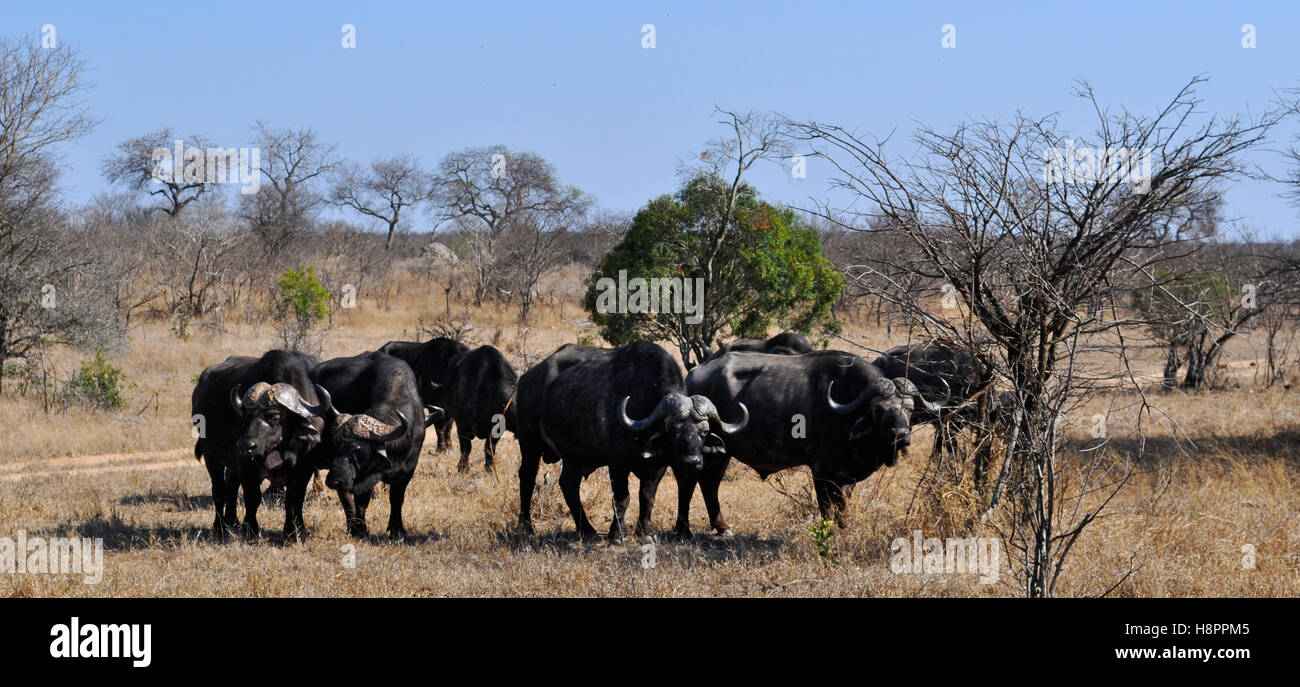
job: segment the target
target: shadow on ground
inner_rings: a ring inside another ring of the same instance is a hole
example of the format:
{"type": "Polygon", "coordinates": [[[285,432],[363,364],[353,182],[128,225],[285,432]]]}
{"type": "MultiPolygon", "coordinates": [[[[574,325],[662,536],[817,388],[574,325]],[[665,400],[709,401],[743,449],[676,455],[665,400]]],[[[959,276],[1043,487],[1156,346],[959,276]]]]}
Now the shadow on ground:
{"type": "MultiPolygon", "coordinates": [[[[240,541],[250,544],[278,547],[293,546],[299,542],[287,540],[278,521],[268,526],[266,519],[259,518],[262,533],[255,537],[246,533],[241,525],[237,526],[225,542],[217,540],[209,526],[140,525],[124,521],[117,513],[110,516],[97,515],[81,522],[67,522],[40,533],[43,537],[101,538],[104,543],[104,549],[110,551],[125,551],[155,548],[170,548],[186,544],[205,544],[220,545],[240,541]]],[[[363,542],[373,545],[417,545],[438,542],[446,537],[445,533],[432,532],[409,534],[402,540],[394,540],[385,533],[372,533],[363,542]]],[[[140,503],[153,503],[147,500],[141,494],[140,503]]],[[[308,538],[312,538],[314,530],[309,530],[308,538]]]]}
{"type": "Polygon", "coordinates": [[[564,555],[582,555],[624,549],[639,559],[650,552],[645,546],[653,541],[655,560],[672,560],[684,555],[692,564],[718,564],[741,560],[757,564],[763,564],[775,561],[783,554],[786,545],[783,539],[777,536],[763,537],[750,534],[735,534],[724,536],[697,533],[692,539],[679,537],[669,532],[658,532],[650,538],[628,534],[621,540],[611,540],[602,535],[583,540],[575,530],[564,529],[531,535],[521,533],[514,527],[497,532],[497,538],[515,554],[523,553],[552,552],[564,555]]]}
{"type": "Polygon", "coordinates": [[[127,506],[143,506],[150,507],[159,506],[170,512],[212,511],[214,507],[212,498],[210,494],[203,494],[197,495],[173,490],[165,491],[151,489],[145,493],[133,494],[120,498],[117,504],[127,506]]]}
{"type": "MultiPolygon", "coordinates": [[[[1168,436],[1152,437],[1113,437],[1105,442],[1106,449],[1119,457],[1129,457],[1141,464],[1166,464],[1184,461],[1221,460],[1227,458],[1251,461],[1282,461],[1300,468],[1300,431],[1285,430],[1269,435],[1196,435],[1190,432],[1187,438],[1176,439],[1168,436]]],[[[1082,452],[1100,444],[1098,439],[1070,441],[1070,449],[1082,452]]]]}

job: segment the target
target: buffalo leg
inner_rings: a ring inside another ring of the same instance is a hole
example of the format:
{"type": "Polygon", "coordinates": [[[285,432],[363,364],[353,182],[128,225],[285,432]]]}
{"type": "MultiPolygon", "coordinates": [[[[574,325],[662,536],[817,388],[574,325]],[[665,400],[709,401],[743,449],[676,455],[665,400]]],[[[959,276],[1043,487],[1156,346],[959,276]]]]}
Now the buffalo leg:
{"type": "Polygon", "coordinates": [[[290,475],[286,488],[284,536],[289,541],[299,541],[305,538],[307,533],[302,513],[304,507],[305,497],[309,482],[316,476],[316,471],[297,466],[290,475]]]}
{"type": "Polygon", "coordinates": [[[674,468],[673,473],[678,489],[678,502],[677,515],[674,530],[676,536],[684,538],[693,538],[689,525],[689,516],[691,503],[699,478],[696,472],[692,470],[685,470],[674,468]]]}
{"type": "Polygon", "coordinates": [[[262,499],[261,487],[262,477],[258,470],[250,468],[246,468],[241,479],[241,484],[244,494],[245,513],[244,526],[245,531],[250,537],[260,537],[260,529],[257,519],[257,512],[262,499]]]}
{"type": "Polygon", "coordinates": [[[609,477],[613,494],[613,517],[608,536],[612,540],[621,539],[624,533],[624,524],[625,516],[630,497],[628,480],[629,476],[629,471],[625,469],[615,469],[611,467],[609,471],[609,477]]]}
{"type": "Polygon", "coordinates": [[[832,478],[814,476],[815,491],[822,520],[832,520],[840,527],[846,527],[845,513],[844,513],[848,495],[852,493],[852,484],[845,485],[832,478]]]}
{"type": "Polygon", "coordinates": [[[496,431],[495,427],[489,432],[489,436],[486,439],[484,444],[485,458],[485,470],[491,472],[495,472],[495,456],[496,446],[499,439],[494,433],[496,431]]]}
{"type": "Polygon", "coordinates": [[[575,522],[575,526],[580,537],[589,538],[597,536],[597,532],[588,519],[580,497],[580,483],[584,475],[578,470],[571,467],[571,463],[565,461],[559,479],[559,485],[567,505],[575,522]]]}
{"type": "Polygon", "coordinates": [[[464,435],[458,429],[458,436],[461,455],[457,465],[457,470],[462,473],[467,472],[469,467],[469,457],[472,450],[472,437],[464,435]]]}
{"type": "Polygon", "coordinates": [[[229,531],[235,530],[238,525],[238,498],[241,480],[239,471],[235,468],[226,468],[224,475],[223,483],[224,495],[224,508],[222,512],[222,518],[225,529],[229,531]]]}
{"type": "Polygon", "coordinates": [[[639,536],[645,536],[649,534],[651,523],[651,518],[658,487],[668,467],[664,466],[644,474],[638,473],[639,485],[639,510],[635,533],[639,536]]]}
{"type": "Polygon", "coordinates": [[[344,512],[349,534],[355,538],[365,538],[368,534],[364,516],[364,510],[359,512],[357,506],[358,497],[348,491],[340,489],[338,493],[344,512]]]}
{"type": "Polygon", "coordinates": [[[388,527],[388,534],[395,539],[403,539],[407,537],[402,518],[402,510],[406,489],[411,478],[410,474],[396,476],[390,484],[389,498],[390,502],[390,513],[388,527]]]}
{"type": "Polygon", "coordinates": [[[356,494],[355,498],[357,517],[363,525],[366,521],[366,512],[373,496],[373,489],[362,493],[356,494]]]}
{"type": "Polygon", "coordinates": [[[215,513],[213,524],[213,537],[219,541],[225,541],[228,537],[228,531],[224,520],[225,516],[227,496],[226,481],[226,468],[217,461],[209,457],[205,457],[204,461],[211,480],[213,502],[215,513]]]}
{"type": "Polygon", "coordinates": [[[270,483],[263,495],[263,499],[269,502],[283,501],[287,490],[287,480],[278,475],[270,478],[270,483]]]}
{"type": "Polygon", "coordinates": [[[451,442],[451,435],[453,420],[451,417],[445,417],[434,423],[437,437],[436,452],[440,453],[449,449],[451,442]]]}
{"type": "Polygon", "coordinates": [[[526,534],[534,533],[531,518],[531,505],[536,479],[541,457],[541,451],[534,445],[521,439],[519,443],[521,458],[518,474],[519,482],[520,511],[518,518],[519,529],[526,534]]]}
{"type": "Polygon", "coordinates": [[[707,510],[710,523],[717,534],[722,535],[730,534],[730,528],[721,513],[719,497],[720,484],[725,476],[730,460],[729,458],[723,458],[716,467],[706,463],[703,473],[699,478],[700,489],[707,510]]]}

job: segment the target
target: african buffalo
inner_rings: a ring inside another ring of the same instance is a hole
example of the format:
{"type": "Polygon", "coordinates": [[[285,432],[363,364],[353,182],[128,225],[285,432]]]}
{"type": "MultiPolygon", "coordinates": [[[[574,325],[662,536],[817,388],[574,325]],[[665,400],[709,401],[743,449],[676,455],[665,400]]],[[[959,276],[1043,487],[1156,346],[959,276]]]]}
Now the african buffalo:
{"type": "Polygon", "coordinates": [[[531,503],[539,461],[563,461],[559,484],[580,536],[587,537],[597,534],[585,513],[578,491],[581,480],[600,467],[608,465],[615,513],[609,531],[610,538],[620,538],[629,497],[628,474],[635,473],[640,481],[637,534],[643,534],[648,530],[656,488],[669,464],[677,471],[699,470],[706,454],[725,450],[722,435],[734,436],[748,423],[748,411],[742,404],[732,409],[739,418],[733,425],[722,421],[709,398],[683,395],[682,373],[676,361],[662,348],[649,342],[635,342],[612,350],[567,344],[520,376],[514,413],[507,421],[518,439],[521,454],[519,526],[523,532],[532,532],[531,503]]]}
{"type": "Polygon", "coordinates": [[[454,356],[448,363],[445,383],[438,389],[447,417],[454,420],[461,450],[458,471],[467,471],[473,438],[484,439],[485,468],[490,471],[494,469],[495,446],[506,429],[506,415],[512,412],[512,403],[518,376],[500,351],[488,344],[454,356]]]}
{"type": "MultiPolygon", "coordinates": [[[[710,457],[697,475],[712,527],[721,534],[729,530],[720,510],[717,492],[731,456],[750,466],[763,478],[777,471],[803,465],[810,466],[821,517],[844,524],[843,509],[854,485],[883,466],[893,466],[910,442],[911,415],[916,404],[935,410],[939,404],[926,401],[914,384],[903,378],[890,379],[856,355],[830,350],[794,356],[731,351],[694,369],[686,380],[687,393],[707,396],[723,412],[733,412],[742,402],[754,411],[749,430],[728,439],[724,452],[710,457]]],[[[685,473],[679,483],[678,533],[689,535],[689,505],[695,482],[685,473]]]]}
{"type": "MultiPolygon", "coordinates": [[[[437,337],[423,343],[399,341],[391,341],[382,346],[379,351],[401,359],[408,364],[414,373],[420,396],[427,405],[445,407],[441,387],[448,381],[447,370],[452,358],[469,350],[468,346],[455,340],[443,337],[437,337]]],[[[437,437],[436,450],[440,452],[450,448],[453,418],[448,412],[433,422],[437,437]]]]}
{"type": "Polygon", "coordinates": [[[711,360],[728,352],[735,351],[759,352],[788,355],[799,355],[811,352],[815,349],[806,337],[796,333],[785,332],[775,335],[766,340],[756,339],[739,339],[723,345],[706,360],[711,360]]]}
{"type": "MultiPolygon", "coordinates": [[[[888,350],[871,363],[889,377],[906,377],[914,383],[927,398],[949,398],[951,403],[959,404],[973,397],[988,387],[992,379],[992,367],[964,348],[950,342],[938,340],[927,344],[897,346],[888,350]]],[[[918,424],[936,419],[933,415],[919,410],[912,422],[918,424]]],[[[948,408],[945,412],[950,412],[956,408],[948,408]]]]}
{"type": "Polygon", "coordinates": [[[322,398],[323,413],[327,419],[327,432],[321,447],[329,466],[325,484],[339,493],[350,535],[359,538],[367,536],[365,515],[375,484],[382,481],[390,485],[390,512],[388,531],[394,537],[405,537],[401,513],[406,488],[416,469],[425,434],[424,410],[416,385],[415,375],[407,364],[382,352],[373,352],[357,356],[332,359],[315,367],[310,373],[322,398]]]}
{"type": "MultiPolygon", "coordinates": [[[[244,489],[246,531],[253,536],[261,532],[255,515],[261,501],[261,482],[269,478],[287,481],[289,474],[301,468],[305,472],[304,487],[311,474],[311,454],[322,438],[323,420],[317,417],[319,400],[310,378],[310,371],[318,362],[310,356],[299,352],[272,350],[259,357],[235,356],[203,370],[192,394],[192,415],[198,418],[200,434],[194,449],[196,458],[203,458],[211,479],[215,512],[213,528],[215,537],[224,539],[237,522],[236,503],[240,486],[244,489]]],[[[293,529],[294,514],[286,501],[286,534],[293,529]]]]}
{"type": "MultiPolygon", "coordinates": [[[[956,454],[957,438],[963,429],[984,422],[998,422],[1004,414],[999,408],[1001,400],[1006,400],[1006,394],[993,391],[993,367],[989,361],[950,341],[940,339],[924,344],[898,346],[890,349],[872,362],[888,376],[904,376],[916,384],[927,398],[949,397],[950,401],[941,413],[918,412],[913,418],[913,424],[937,423],[933,452],[937,453],[946,447],[950,454],[956,454]]],[[[983,446],[976,467],[976,478],[981,481],[987,460],[983,446]]]]}

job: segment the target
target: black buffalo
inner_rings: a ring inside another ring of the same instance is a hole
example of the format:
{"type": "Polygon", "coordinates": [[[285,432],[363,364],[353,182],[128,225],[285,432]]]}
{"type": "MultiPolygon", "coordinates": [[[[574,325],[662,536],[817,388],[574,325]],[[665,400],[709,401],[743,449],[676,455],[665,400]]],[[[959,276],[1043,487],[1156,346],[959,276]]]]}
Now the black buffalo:
{"type": "Polygon", "coordinates": [[[445,415],[454,421],[461,451],[458,469],[463,472],[467,470],[473,439],[484,439],[485,469],[493,471],[496,444],[507,427],[506,416],[513,412],[513,400],[517,379],[515,371],[499,350],[488,344],[457,355],[448,362],[445,383],[438,388],[445,415]]]}
{"type": "Polygon", "coordinates": [[[359,538],[367,536],[365,516],[375,484],[381,481],[389,484],[390,512],[388,531],[393,538],[406,536],[401,513],[406,488],[416,469],[425,434],[424,409],[411,368],[401,361],[380,351],[353,357],[338,358],[322,363],[312,370],[312,377],[322,397],[323,412],[328,421],[326,438],[321,447],[329,467],[325,485],[338,491],[350,534],[359,538]]]}
{"type": "Polygon", "coordinates": [[[966,348],[946,339],[938,339],[924,344],[898,346],[887,351],[873,362],[889,375],[903,375],[913,381],[927,397],[935,398],[945,393],[952,395],[940,414],[918,414],[913,420],[914,424],[933,422],[937,428],[931,455],[938,455],[945,449],[952,455],[959,455],[957,448],[965,431],[975,430],[969,441],[974,447],[970,457],[974,464],[974,479],[978,488],[984,484],[992,458],[992,446],[982,430],[994,433],[1005,433],[1014,421],[1013,416],[1017,400],[1014,392],[994,389],[994,366],[985,356],[975,354],[966,348]]]}
{"type": "MultiPolygon", "coordinates": [[[[254,536],[260,533],[256,515],[261,501],[261,483],[266,479],[290,481],[291,472],[304,471],[303,490],[312,472],[312,453],[321,440],[324,423],[319,416],[319,400],[310,378],[310,370],[318,363],[310,355],[274,349],[257,358],[237,355],[203,370],[192,394],[192,412],[201,436],[195,443],[195,457],[203,459],[211,479],[215,512],[213,527],[215,537],[223,540],[237,522],[236,504],[239,488],[243,486],[245,503],[245,530],[254,536]]],[[[286,503],[286,533],[292,532],[295,515],[286,503]]]]}
{"type": "Polygon", "coordinates": [[[581,480],[599,467],[608,466],[615,512],[608,535],[620,538],[629,497],[628,474],[635,473],[640,481],[637,534],[647,532],[657,486],[669,464],[677,471],[701,469],[705,454],[725,450],[722,435],[734,435],[748,423],[748,412],[743,406],[733,407],[740,419],[732,425],[721,420],[713,404],[703,396],[684,396],[682,374],[677,362],[660,346],[638,341],[612,350],[567,344],[523,374],[519,380],[514,415],[508,420],[521,448],[519,529],[532,533],[531,504],[539,462],[563,461],[559,484],[580,536],[587,537],[597,534],[584,511],[578,492],[581,480]]]}
{"type": "Polygon", "coordinates": [[[806,337],[796,333],[784,332],[773,336],[766,340],[756,339],[738,339],[722,346],[707,359],[711,360],[731,351],[739,351],[758,352],[787,355],[799,355],[811,352],[815,349],[806,337]]]}
{"type": "MultiPolygon", "coordinates": [[[[807,465],[811,470],[821,516],[844,525],[843,510],[853,486],[883,466],[893,466],[911,442],[911,415],[915,406],[938,407],[924,399],[915,385],[904,378],[889,378],[857,356],[839,351],[820,351],[796,356],[731,351],[694,369],[685,381],[688,393],[706,396],[725,414],[744,402],[754,413],[748,430],[728,439],[725,452],[711,457],[697,476],[713,528],[723,534],[729,529],[720,511],[717,491],[731,456],[750,466],[764,478],[778,470],[807,465]]],[[[678,531],[686,535],[693,481],[679,482],[678,531]]]]}
{"type": "MultiPolygon", "coordinates": [[[[469,350],[468,346],[455,340],[443,337],[437,337],[425,342],[390,341],[378,350],[407,362],[414,373],[420,396],[426,405],[444,407],[445,400],[441,387],[448,382],[447,372],[452,358],[469,350]]],[[[432,422],[437,436],[436,450],[440,452],[450,448],[453,417],[449,414],[445,414],[432,422]]]]}
{"type": "MultiPolygon", "coordinates": [[[[890,349],[871,363],[890,377],[906,377],[914,383],[928,399],[948,399],[949,403],[960,405],[989,388],[992,378],[992,366],[961,346],[941,339],[927,344],[897,346],[890,349]]],[[[935,419],[934,415],[926,411],[917,413],[913,420],[917,424],[935,419]]],[[[946,408],[945,415],[955,409],[946,408]]]]}

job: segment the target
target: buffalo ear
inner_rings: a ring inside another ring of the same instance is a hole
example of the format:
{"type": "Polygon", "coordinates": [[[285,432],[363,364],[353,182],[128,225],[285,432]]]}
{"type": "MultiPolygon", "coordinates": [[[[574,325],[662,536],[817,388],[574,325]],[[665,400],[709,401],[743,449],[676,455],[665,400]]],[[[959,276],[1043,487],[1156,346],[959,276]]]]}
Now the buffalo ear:
{"type": "Polygon", "coordinates": [[[717,434],[711,432],[706,436],[702,450],[703,453],[717,454],[726,452],[725,440],[717,434]]]}
{"type": "Polygon", "coordinates": [[[869,435],[873,432],[874,426],[872,419],[868,417],[861,417],[851,427],[849,437],[851,441],[859,439],[869,435]]]}

